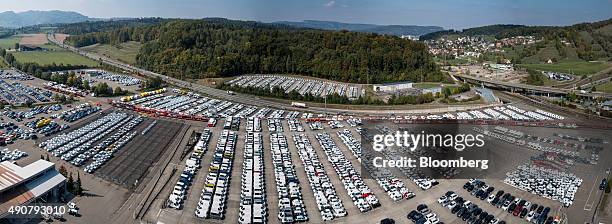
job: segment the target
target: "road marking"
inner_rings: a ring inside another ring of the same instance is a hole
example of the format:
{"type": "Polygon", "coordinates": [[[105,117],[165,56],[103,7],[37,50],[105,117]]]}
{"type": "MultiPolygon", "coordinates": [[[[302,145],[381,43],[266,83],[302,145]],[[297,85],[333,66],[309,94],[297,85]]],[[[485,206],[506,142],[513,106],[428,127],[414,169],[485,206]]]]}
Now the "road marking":
{"type": "Polygon", "coordinates": [[[589,201],[592,193],[595,187],[596,183],[598,179],[598,175],[597,174],[594,180],[594,182],[588,196],[586,201],[585,202],[584,210],[589,211],[591,210],[593,204],[592,202],[589,206],[588,203],[589,201]],[[587,210],[587,204],[589,208],[587,210]]]}

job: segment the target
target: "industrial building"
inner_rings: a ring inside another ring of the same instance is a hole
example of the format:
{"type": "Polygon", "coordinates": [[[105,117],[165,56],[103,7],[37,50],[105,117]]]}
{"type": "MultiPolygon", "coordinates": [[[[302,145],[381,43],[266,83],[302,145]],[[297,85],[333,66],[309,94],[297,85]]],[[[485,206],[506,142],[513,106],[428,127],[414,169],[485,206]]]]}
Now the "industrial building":
{"type": "Polygon", "coordinates": [[[377,84],[373,85],[373,90],[376,92],[393,92],[406,89],[413,88],[413,83],[411,82],[405,81],[407,82],[397,82],[393,83],[377,84]]]}
{"type": "Polygon", "coordinates": [[[56,170],[54,164],[45,160],[39,160],[23,167],[7,161],[0,163],[0,219],[7,217],[9,209],[13,206],[26,205],[37,201],[49,203],[54,202],[64,194],[65,190],[66,178],[56,170]]]}

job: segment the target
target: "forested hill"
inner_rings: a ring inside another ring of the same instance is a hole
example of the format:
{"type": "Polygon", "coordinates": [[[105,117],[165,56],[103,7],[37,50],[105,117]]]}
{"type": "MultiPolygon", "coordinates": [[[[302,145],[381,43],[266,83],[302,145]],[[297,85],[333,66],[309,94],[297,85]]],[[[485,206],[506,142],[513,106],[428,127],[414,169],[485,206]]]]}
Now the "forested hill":
{"type": "Polygon", "coordinates": [[[529,35],[540,37],[549,37],[554,35],[565,36],[565,33],[575,31],[587,31],[589,32],[612,24],[612,19],[590,23],[582,23],[569,26],[536,26],[514,25],[493,25],[471,28],[465,29],[461,31],[451,30],[446,30],[427,34],[420,37],[421,40],[427,40],[436,39],[450,34],[454,34],[466,36],[479,35],[489,35],[494,36],[499,39],[504,38],[522,35],[524,36],[529,35]]]}
{"type": "Polygon", "coordinates": [[[112,30],[69,37],[68,42],[78,47],[96,43],[107,44],[115,44],[127,41],[139,41],[144,43],[137,57],[137,66],[179,78],[194,78],[219,77],[250,73],[293,73],[341,81],[361,83],[374,83],[410,80],[441,81],[447,78],[440,72],[424,44],[391,36],[343,31],[329,31],[295,28],[279,25],[218,19],[209,20],[173,20],[154,25],[126,27],[112,30]]]}
{"type": "Polygon", "coordinates": [[[328,30],[346,30],[360,32],[365,32],[400,36],[405,35],[409,35],[418,36],[438,31],[442,31],[444,28],[437,26],[427,26],[405,25],[387,25],[365,24],[348,23],[344,23],[329,21],[307,20],[299,22],[284,21],[276,22],[274,23],[280,24],[284,24],[299,27],[319,29],[328,30]]]}

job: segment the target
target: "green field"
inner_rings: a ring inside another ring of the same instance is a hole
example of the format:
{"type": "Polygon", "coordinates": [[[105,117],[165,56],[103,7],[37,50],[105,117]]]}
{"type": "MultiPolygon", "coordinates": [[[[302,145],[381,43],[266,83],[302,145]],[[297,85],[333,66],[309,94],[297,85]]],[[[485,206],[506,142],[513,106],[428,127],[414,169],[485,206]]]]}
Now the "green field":
{"type": "Polygon", "coordinates": [[[68,51],[60,50],[58,51],[42,51],[20,52],[14,52],[13,54],[16,60],[21,63],[32,62],[37,63],[41,65],[60,64],[69,65],[83,65],[92,67],[97,66],[99,63],[80,55],[68,51]]]}
{"type": "Polygon", "coordinates": [[[14,49],[15,43],[19,43],[21,37],[16,36],[13,36],[9,37],[0,39],[0,48],[7,49],[14,49]]]}
{"type": "Polygon", "coordinates": [[[597,92],[599,92],[612,93],[612,82],[609,82],[595,86],[597,92]]]}
{"type": "Polygon", "coordinates": [[[89,46],[83,47],[80,49],[87,51],[95,53],[102,55],[127,63],[131,64],[135,64],[137,55],[142,45],[138,42],[132,41],[130,42],[123,43],[119,45],[108,45],[104,44],[104,45],[96,44],[89,46]]]}
{"type": "Polygon", "coordinates": [[[421,83],[414,83],[413,87],[414,86],[416,88],[425,89],[437,87],[441,86],[441,83],[432,83],[425,82],[421,83]]]}
{"type": "Polygon", "coordinates": [[[4,60],[0,59],[0,68],[8,68],[8,66],[5,62],[4,60]]]}
{"type": "Polygon", "coordinates": [[[578,75],[588,75],[596,73],[609,67],[610,65],[604,62],[582,62],[578,61],[576,62],[563,62],[555,64],[521,64],[517,65],[517,66],[529,69],[537,70],[542,71],[550,71],[557,72],[570,73],[578,75]]]}

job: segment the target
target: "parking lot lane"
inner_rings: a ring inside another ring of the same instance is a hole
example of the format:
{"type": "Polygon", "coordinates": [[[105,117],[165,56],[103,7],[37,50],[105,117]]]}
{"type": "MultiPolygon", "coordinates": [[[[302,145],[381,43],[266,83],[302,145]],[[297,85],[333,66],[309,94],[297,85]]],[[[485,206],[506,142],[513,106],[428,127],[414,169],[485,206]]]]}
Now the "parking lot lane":
{"type": "Polygon", "coordinates": [[[271,149],[270,140],[270,134],[267,128],[262,128],[263,147],[264,173],[265,190],[267,198],[266,197],[268,212],[268,221],[271,223],[277,223],[278,219],[277,215],[279,210],[278,203],[279,198],[278,193],[276,186],[276,181],[271,149]]]}
{"type": "Polygon", "coordinates": [[[342,129],[335,129],[334,133],[330,133],[332,139],[340,149],[345,156],[351,163],[354,168],[364,177],[364,181],[366,184],[372,191],[376,196],[376,198],[380,201],[381,207],[373,209],[375,210],[385,206],[385,205],[390,206],[400,204],[403,200],[396,202],[392,201],[388,195],[373,178],[368,178],[366,179],[364,174],[362,173],[361,164],[358,160],[342,141],[338,136],[336,132],[342,129]]]}
{"type": "MultiPolygon", "coordinates": [[[[315,139],[316,134],[312,132],[308,132],[306,135],[309,139],[319,158],[332,184],[336,190],[338,196],[341,200],[348,214],[348,217],[360,215],[361,213],[353,203],[350,197],[348,196],[347,191],[341,181],[339,176],[328,159],[322,148],[318,141],[315,139]]],[[[333,219],[341,222],[347,218],[347,217],[342,217],[341,218],[337,218],[333,219]]]]}
{"type": "Polygon", "coordinates": [[[243,166],[244,156],[243,157],[246,133],[244,131],[246,127],[246,122],[241,118],[240,131],[236,131],[237,137],[236,147],[234,151],[234,158],[232,167],[231,178],[229,182],[229,189],[227,201],[227,207],[226,209],[224,223],[238,223],[241,189],[241,178],[243,166]]]}
{"type": "Polygon", "coordinates": [[[289,150],[291,153],[291,158],[293,162],[296,172],[296,174],[300,182],[300,186],[303,195],[303,199],[306,209],[310,223],[322,223],[320,212],[318,209],[317,203],[314,197],[314,194],[309,184],[308,178],[306,173],[304,169],[304,165],[300,159],[299,154],[292,138],[292,134],[286,132],[286,136],[289,150]]]}

